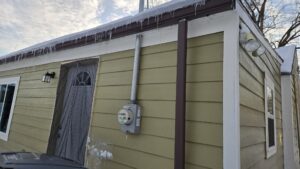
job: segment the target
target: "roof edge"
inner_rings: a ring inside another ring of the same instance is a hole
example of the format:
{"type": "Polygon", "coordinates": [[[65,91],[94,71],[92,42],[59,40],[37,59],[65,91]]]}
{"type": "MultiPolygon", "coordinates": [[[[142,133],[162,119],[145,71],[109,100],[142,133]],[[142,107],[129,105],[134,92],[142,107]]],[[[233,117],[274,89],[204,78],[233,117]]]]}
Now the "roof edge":
{"type": "MultiPolygon", "coordinates": [[[[53,44],[47,44],[53,41],[52,40],[48,41],[32,46],[33,47],[37,46],[36,48],[30,50],[27,48],[12,53],[7,55],[0,59],[0,65],[13,62],[48,54],[52,52],[56,52],[69,49],[80,47],[102,42],[107,40],[114,39],[150,30],[164,27],[176,24],[180,20],[184,18],[188,20],[192,20],[198,18],[234,9],[235,7],[235,0],[205,0],[205,5],[199,5],[197,0],[192,0],[194,3],[178,8],[171,12],[159,13],[155,15],[148,18],[144,18],[140,21],[124,22],[127,18],[122,19],[114,22],[113,23],[121,22],[121,24],[117,27],[105,29],[95,28],[92,34],[82,36],[78,36],[78,34],[72,34],[68,35],[70,40],[63,42],[55,42],[56,38],[53,44]]],[[[85,31],[79,32],[83,34],[85,31]]],[[[108,25],[108,24],[102,26],[104,27],[108,25]]]]}

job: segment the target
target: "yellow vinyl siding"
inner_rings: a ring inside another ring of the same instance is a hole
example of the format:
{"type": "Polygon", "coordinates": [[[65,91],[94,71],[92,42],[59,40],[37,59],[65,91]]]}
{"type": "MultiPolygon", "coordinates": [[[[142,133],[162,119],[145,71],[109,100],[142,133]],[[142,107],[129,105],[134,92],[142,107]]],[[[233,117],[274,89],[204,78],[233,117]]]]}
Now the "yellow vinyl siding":
{"type": "Polygon", "coordinates": [[[48,139],[50,134],[53,113],[55,102],[56,92],[59,74],[60,64],[58,63],[51,63],[51,64],[35,66],[31,67],[13,70],[2,72],[0,72],[0,78],[11,77],[16,76],[20,76],[19,88],[18,90],[14,112],[10,130],[9,137],[7,142],[0,140],[0,151],[21,151],[46,152],[47,147],[48,143],[48,139]],[[54,71],[56,74],[55,79],[51,79],[51,83],[45,83],[41,82],[42,75],[48,71],[50,72],[54,71]]]}
{"type": "MultiPolygon", "coordinates": [[[[168,43],[142,48],[141,67],[138,91],[138,97],[142,110],[141,134],[137,135],[126,135],[120,131],[120,128],[116,117],[117,113],[123,105],[128,103],[130,95],[133,58],[134,51],[132,50],[100,56],[100,60],[96,92],[91,129],[91,136],[93,140],[97,139],[105,141],[113,146],[114,159],[110,162],[105,164],[105,168],[124,168],[147,169],[159,168],[168,169],[173,168],[174,150],[175,120],[176,74],[176,60],[177,54],[176,47],[176,42],[168,43]]],[[[186,165],[188,169],[200,169],[205,168],[222,169],[222,112],[223,50],[223,33],[218,33],[197,38],[189,39],[188,43],[187,74],[187,125],[186,142],[187,150],[186,165]]]]}
{"type": "Polygon", "coordinates": [[[282,169],[283,165],[282,124],[281,119],[282,115],[281,104],[280,65],[273,57],[268,54],[260,57],[253,57],[243,50],[245,49],[240,48],[240,89],[240,109],[241,141],[241,169],[263,169],[267,168],[282,169]],[[265,116],[264,91],[264,71],[270,75],[275,87],[275,101],[276,117],[277,139],[277,150],[276,154],[268,159],[266,159],[266,153],[265,116]]]}

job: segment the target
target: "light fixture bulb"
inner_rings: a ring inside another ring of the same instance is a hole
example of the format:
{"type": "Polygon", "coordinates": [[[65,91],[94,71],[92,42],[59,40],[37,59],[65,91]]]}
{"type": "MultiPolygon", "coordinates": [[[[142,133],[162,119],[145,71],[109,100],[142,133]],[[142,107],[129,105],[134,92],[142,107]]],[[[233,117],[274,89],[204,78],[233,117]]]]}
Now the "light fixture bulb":
{"type": "Polygon", "coordinates": [[[252,55],[258,57],[256,56],[260,56],[264,54],[266,50],[263,46],[260,46],[259,48],[252,53],[252,55]]]}
{"type": "Polygon", "coordinates": [[[249,52],[253,52],[257,50],[259,47],[260,49],[261,44],[255,40],[253,39],[251,39],[247,41],[244,45],[245,49],[249,52]]]}

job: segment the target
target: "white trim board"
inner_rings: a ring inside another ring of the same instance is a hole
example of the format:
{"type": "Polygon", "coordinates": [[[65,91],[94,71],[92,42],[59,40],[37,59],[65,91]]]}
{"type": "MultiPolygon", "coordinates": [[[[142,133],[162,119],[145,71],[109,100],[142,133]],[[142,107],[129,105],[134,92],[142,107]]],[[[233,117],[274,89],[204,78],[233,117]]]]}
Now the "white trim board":
{"type": "MultiPolygon", "coordinates": [[[[30,58],[15,62],[6,64],[0,65],[0,72],[10,70],[34,66],[56,62],[70,61],[71,60],[89,58],[106,54],[111,53],[133,49],[135,45],[135,39],[136,35],[134,34],[128,36],[99,43],[76,48],[57,52],[52,53],[33,58],[30,58]]],[[[189,21],[188,26],[188,38],[190,38],[224,31],[224,27],[231,18],[235,11],[227,11],[221,13],[189,21]]],[[[177,41],[177,32],[178,28],[177,25],[172,25],[164,28],[154,29],[149,31],[143,32],[143,38],[142,47],[145,47],[165,43],[177,41]]]]}
{"type": "Polygon", "coordinates": [[[11,77],[9,78],[1,78],[0,80],[0,84],[9,84],[14,83],[15,85],[15,89],[12,102],[9,116],[6,132],[4,133],[5,132],[0,132],[0,139],[5,140],[3,141],[8,141],[8,138],[10,131],[11,124],[14,111],[16,99],[18,91],[19,84],[20,78],[21,77],[11,77]]]}
{"type": "Polygon", "coordinates": [[[227,24],[222,26],[224,26],[224,46],[223,79],[223,165],[223,169],[240,169],[240,106],[239,83],[239,26],[240,20],[238,14],[232,16],[231,20],[227,20],[227,24]]]}

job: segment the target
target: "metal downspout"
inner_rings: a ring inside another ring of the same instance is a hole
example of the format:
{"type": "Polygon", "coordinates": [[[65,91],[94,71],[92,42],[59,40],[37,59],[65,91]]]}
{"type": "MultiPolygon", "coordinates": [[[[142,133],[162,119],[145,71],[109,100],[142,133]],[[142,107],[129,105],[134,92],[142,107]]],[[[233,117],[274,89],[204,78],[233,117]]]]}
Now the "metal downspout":
{"type": "Polygon", "coordinates": [[[175,150],[174,169],[184,169],[185,167],[185,128],[186,94],[186,68],[187,46],[187,23],[186,19],[183,19],[179,21],[178,26],[178,31],[177,54],[177,69],[176,92],[176,104],[175,127],[175,150]]]}
{"type": "Polygon", "coordinates": [[[144,9],[144,1],[146,0],[140,0],[139,3],[139,13],[143,11],[144,9]]]}

